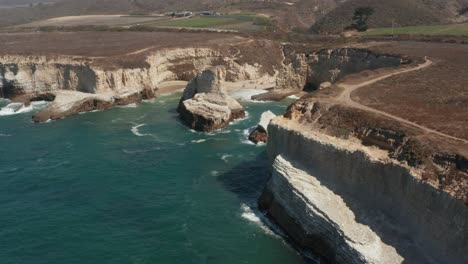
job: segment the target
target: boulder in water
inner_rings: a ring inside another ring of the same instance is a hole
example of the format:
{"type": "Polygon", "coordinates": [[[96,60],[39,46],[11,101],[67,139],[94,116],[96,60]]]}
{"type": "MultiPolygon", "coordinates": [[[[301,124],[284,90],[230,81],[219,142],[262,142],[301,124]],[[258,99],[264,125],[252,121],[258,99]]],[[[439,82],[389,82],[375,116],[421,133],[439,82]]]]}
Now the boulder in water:
{"type": "Polygon", "coordinates": [[[236,119],[244,117],[245,113],[243,107],[233,98],[226,93],[222,87],[226,73],[225,67],[215,67],[204,71],[191,80],[187,86],[179,103],[178,111],[183,122],[191,128],[198,131],[204,131],[208,132],[223,128],[229,125],[230,122],[236,119]]]}
{"type": "Polygon", "coordinates": [[[261,142],[266,143],[268,140],[268,126],[271,120],[275,118],[276,116],[275,114],[270,111],[265,111],[261,116],[260,121],[256,128],[251,132],[249,136],[249,140],[257,144],[261,142]]]}

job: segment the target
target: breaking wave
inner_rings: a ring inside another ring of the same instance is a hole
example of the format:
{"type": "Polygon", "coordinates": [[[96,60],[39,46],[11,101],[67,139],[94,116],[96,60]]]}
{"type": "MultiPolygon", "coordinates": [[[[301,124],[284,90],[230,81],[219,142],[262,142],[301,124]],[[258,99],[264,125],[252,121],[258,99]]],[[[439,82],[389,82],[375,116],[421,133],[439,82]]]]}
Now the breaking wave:
{"type": "Polygon", "coordinates": [[[143,134],[139,132],[139,128],[144,126],[147,124],[139,124],[137,125],[136,125],[131,128],[131,132],[135,135],[141,137],[150,135],[148,134],[143,134]]]}
{"type": "Polygon", "coordinates": [[[148,149],[143,149],[131,150],[123,149],[122,151],[127,154],[131,154],[144,153],[158,150],[162,149],[159,147],[156,147],[148,149]]]}
{"type": "Polygon", "coordinates": [[[119,106],[121,108],[137,108],[137,104],[136,103],[132,103],[130,104],[119,106]]]}
{"type": "MultiPolygon", "coordinates": [[[[241,217],[254,224],[260,227],[266,234],[274,236],[279,237],[278,234],[277,234],[279,230],[274,229],[274,230],[271,229],[263,222],[267,220],[259,211],[255,210],[255,211],[250,207],[242,202],[241,207],[241,217]]],[[[270,226],[274,227],[273,225],[270,226]]]]}
{"type": "Polygon", "coordinates": [[[265,90],[253,89],[244,89],[235,92],[231,94],[232,97],[238,100],[244,101],[255,102],[259,102],[261,101],[252,100],[251,97],[257,95],[262,94],[267,92],[269,92],[265,90]]]}
{"type": "Polygon", "coordinates": [[[198,140],[193,140],[190,142],[195,143],[202,143],[207,141],[207,139],[200,139],[198,140]]]}
{"type": "Polygon", "coordinates": [[[301,98],[296,95],[290,95],[292,96],[289,96],[286,98],[293,99],[299,100],[301,98]]]}
{"type": "Polygon", "coordinates": [[[0,116],[6,116],[20,114],[42,109],[46,106],[47,106],[48,102],[44,101],[36,101],[38,102],[33,102],[28,106],[26,106],[22,103],[10,103],[2,108],[0,110],[0,116]]]}

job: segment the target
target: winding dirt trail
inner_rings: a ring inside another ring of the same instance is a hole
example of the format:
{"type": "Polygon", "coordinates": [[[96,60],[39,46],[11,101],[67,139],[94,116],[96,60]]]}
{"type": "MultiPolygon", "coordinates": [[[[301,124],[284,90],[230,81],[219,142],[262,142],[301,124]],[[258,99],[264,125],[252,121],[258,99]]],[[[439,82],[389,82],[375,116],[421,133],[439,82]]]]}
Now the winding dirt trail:
{"type": "Polygon", "coordinates": [[[405,69],[385,75],[354,85],[340,84],[338,85],[344,89],[344,90],[336,99],[339,103],[347,106],[367,111],[387,117],[397,121],[417,128],[429,134],[435,134],[442,137],[463,142],[463,143],[468,144],[468,140],[463,139],[452,136],[418,124],[416,123],[391,114],[380,110],[363,105],[358,102],[354,101],[351,97],[352,92],[358,89],[372,84],[391,77],[397,75],[415,71],[429,67],[434,63],[426,57],[425,62],[413,68],[405,69]]]}

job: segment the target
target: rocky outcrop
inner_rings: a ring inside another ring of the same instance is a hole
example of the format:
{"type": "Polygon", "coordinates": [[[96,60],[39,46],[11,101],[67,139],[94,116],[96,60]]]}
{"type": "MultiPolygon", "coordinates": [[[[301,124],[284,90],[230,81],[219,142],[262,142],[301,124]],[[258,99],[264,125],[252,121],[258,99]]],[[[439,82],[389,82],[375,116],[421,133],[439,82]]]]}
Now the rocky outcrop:
{"type": "Polygon", "coordinates": [[[259,124],[257,126],[250,134],[249,136],[249,140],[256,144],[260,143],[261,142],[266,143],[268,140],[268,134],[267,132],[268,126],[271,120],[275,118],[276,116],[273,112],[269,111],[265,111],[267,112],[262,113],[259,124]]]}
{"type": "MultiPolygon", "coordinates": [[[[306,253],[311,251],[335,263],[466,263],[468,248],[468,208],[462,200],[424,180],[423,171],[389,156],[389,149],[399,149],[400,134],[389,131],[369,130],[361,133],[366,136],[367,147],[358,139],[351,137],[347,139],[330,135],[319,128],[325,125],[320,123],[316,128],[313,122],[330,118],[327,113],[332,108],[323,109],[317,104],[306,104],[302,102],[304,106],[288,112],[288,116],[275,118],[268,128],[269,136],[268,153],[273,165],[272,176],[259,202],[262,209],[284,230],[300,249],[306,253]],[[382,148],[372,144],[375,140],[382,148]]],[[[437,156],[433,157],[442,167],[449,163],[462,168],[464,164],[459,157],[447,155],[437,156]]]]}
{"type": "Polygon", "coordinates": [[[110,57],[90,57],[68,56],[63,55],[49,56],[0,55],[0,97],[11,98],[25,95],[29,96],[48,93],[53,94],[58,91],[70,91],[89,94],[89,97],[98,97],[115,98],[117,104],[136,101],[127,99],[128,94],[137,94],[141,92],[150,90],[156,92],[162,83],[175,80],[190,80],[201,70],[218,65],[222,65],[226,68],[225,75],[225,81],[233,83],[239,83],[239,88],[235,85],[229,85],[238,89],[242,88],[247,82],[260,87],[272,87],[276,76],[276,70],[279,66],[279,48],[277,44],[266,41],[244,40],[235,45],[218,45],[202,47],[176,48],[169,48],[132,53],[124,55],[125,59],[110,57]],[[257,46],[272,47],[271,51],[258,53],[257,46]]]}
{"type": "MultiPolygon", "coordinates": [[[[153,90],[149,89],[145,89],[139,92],[127,93],[116,95],[112,93],[92,94],[73,91],[57,91],[53,93],[54,100],[44,109],[38,112],[33,115],[33,121],[37,123],[40,122],[45,122],[49,120],[55,120],[80,113],[98,110],[105,110],[117,105],[125,105],[133,103],[139,103],[143,100],[154,98],[155,94],[153,90]]],[[[51,98],[50,93],[43,95],[38,95],[39,98],[46,96],[46,98],[51,98]]]]}
{"type": "Polygon", "coordinates": [[[371,70],[390,67],[399,67],[402,63],[402,58],[399,56],[375,53],[369,50],[364,49],[346,48],[341,48],[339,49],[328,49],[319,51],[308,55],[308,61],[309,69],[307,77],[307,86],[311,89],[315,89],[320,88],[321,84],[328,82],[332,84],[339,80],[345,76],[367,70],[371,70]]]}
{"type": "Polygon", "coordinates": [[[361,72],[367,70],[371,70],[390,67],[396,67],[409,62],[399,56],[383,54],[378,54],[366,49],[347,48],[327,49],[311,52],[306,51],[300,52],[296,51],[294,47],[286,46],[283,47],[283,67],[280,68],[276,81],[276,85],[275,89],[281,91],[294,91],[311,90],[327,88],[337,81],[347,75],[361,72]]]}
{"type": "Polygon", "coordinates": [[[244,117],[245,113],[242,106],[233,98],[228,95],[224,90],[222,86],[226,75],[226,69],[223,67],[215,67],[204,71],[191,80],[184,91],[179,104],[178,110],[182,121],[192,129],[200,131],[211,131],[223,128],[229,125],[230,122],[236,119],[244,117]]]}

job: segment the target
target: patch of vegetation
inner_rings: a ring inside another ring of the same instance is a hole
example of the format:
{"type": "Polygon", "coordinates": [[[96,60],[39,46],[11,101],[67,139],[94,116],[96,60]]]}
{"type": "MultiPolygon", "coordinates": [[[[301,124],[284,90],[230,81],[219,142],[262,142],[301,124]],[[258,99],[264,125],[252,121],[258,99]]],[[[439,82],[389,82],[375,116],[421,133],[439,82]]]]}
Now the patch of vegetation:
{"type": "Polygon", "coordinates": [[[202,17],[196,17],[180,19],[175,19],[170,21],[158,22],[152,24],[152,26],[159,27],[200,28],[210,28],[248,30],[270,27],[272,23],[270,19],[266,17],[260,16],[253,14],[235,14],[231,15],[214,16],[202,17]]]}
{"type": "Polygon", "coordinates": [[[369,35],[393,35],[391,34],[398,35],[439,35],[462,36],[468,36],[468,23],[464,23],[462,24],[449,24],[445,25],[423,26],[397,27],[398,28],[381,28],[369,29],[366,34],[369,35]]]}
{"type": "Polygon", "coordinates": [[[374,13],[374,9],[370,7],[360,7],[355,9],[353,16],[353,23],[347,28],[349,29],[353,29],[358,31],[361,32],[367,31],[368,27],[367,21],[374,13]]]}

